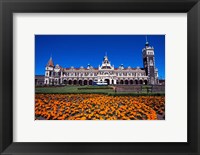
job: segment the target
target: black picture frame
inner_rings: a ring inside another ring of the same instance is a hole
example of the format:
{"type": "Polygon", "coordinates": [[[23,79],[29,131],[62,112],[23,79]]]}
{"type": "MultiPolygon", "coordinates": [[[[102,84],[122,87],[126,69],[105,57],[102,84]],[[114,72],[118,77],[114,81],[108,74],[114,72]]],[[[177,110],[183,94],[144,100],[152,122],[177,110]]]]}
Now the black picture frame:
{"type": "Polygon", "coordinates": [[[0,127],[0,150],[1,154],[13,154],[17,155],[22,154],[83,154],[133,154],[138,155],[155,154],[159,154],[163,155],[167,154],[171,154],[195,155],[200,154],[200,106],[198,92],[199,94],[200,83],[198,80],[200,77],[200,56],[199,52],[200,48],[200,4],[199,0],[0,0],[0,127]],[[124,13],[130,12],[153,13],[151,12],[160,13],[187,13],[187,19],[188,23],[187,33],[188,37],[187,41],[188,45],[187,52],[188,56],[187,73],[188,113],[188,143],[107,143],[40,143],[19,143],[13,142],[13,63],[13,13],[49,13],[49,12],[53,13],[74,12],[92,12],[90,13],[101,12],[124,13]]]}

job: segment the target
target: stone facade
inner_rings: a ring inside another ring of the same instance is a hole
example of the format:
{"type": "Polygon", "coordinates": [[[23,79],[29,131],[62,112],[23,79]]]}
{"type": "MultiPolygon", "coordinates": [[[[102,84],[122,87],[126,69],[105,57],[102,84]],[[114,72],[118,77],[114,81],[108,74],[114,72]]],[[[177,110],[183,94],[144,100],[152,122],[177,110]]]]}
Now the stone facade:
{"type": "Polygon", "coordinates": [[[53,63],[52,56],[49,60],[45,68],[45,73],[44,84],[47,85],[139,85],[137,84],[144,85],[154,85],[158,84],[158,71],[155,67],[155,65],[154,48],[149,46],[149,42],[146,42],[145,46],[142,50],[144,68],[137,67],[137,68],[128,67],[126,68],[122,65],[121,64],[118,68],[114,68],[114,65],[111,65],[107,55],[103,58],[102,64],[97,67],[99,68],[94,68],[94,67],[88,64],[87,68],[82,67],[78,68],[71,67],[69,68],[63,68],[57,64],[55,67],[53,63]]]}

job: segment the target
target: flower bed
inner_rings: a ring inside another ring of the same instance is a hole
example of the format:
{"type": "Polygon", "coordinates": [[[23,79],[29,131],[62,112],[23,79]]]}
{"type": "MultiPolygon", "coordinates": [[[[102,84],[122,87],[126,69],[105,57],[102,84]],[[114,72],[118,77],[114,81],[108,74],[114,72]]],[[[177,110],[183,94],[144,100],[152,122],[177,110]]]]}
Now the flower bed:
{"type": "Polygon", "coordinates": [[[130,96],[111,96],[100,94],[35,94],[35,120],[41,119],[52,120],[157,120],[157,114],[163,115],[165,110],[165,96],[140,96],[136,97],[130,96]]]}

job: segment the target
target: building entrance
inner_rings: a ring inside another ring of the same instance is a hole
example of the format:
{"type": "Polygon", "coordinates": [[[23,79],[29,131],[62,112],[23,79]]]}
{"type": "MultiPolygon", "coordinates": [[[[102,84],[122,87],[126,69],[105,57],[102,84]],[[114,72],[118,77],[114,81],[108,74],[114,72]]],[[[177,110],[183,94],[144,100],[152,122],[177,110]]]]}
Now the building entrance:
{"type": "Polygon", "coordinates": [[[109,79],[105,79],[105,81],[109,86],[110,84],[110,80],[109,79]]]}

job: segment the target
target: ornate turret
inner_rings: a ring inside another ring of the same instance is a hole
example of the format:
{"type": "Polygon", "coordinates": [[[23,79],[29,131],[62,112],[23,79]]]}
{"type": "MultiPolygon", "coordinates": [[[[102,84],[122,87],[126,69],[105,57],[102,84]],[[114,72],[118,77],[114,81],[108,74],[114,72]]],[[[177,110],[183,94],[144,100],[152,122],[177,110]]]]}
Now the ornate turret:
{"type": "Polygon", "coordinates": [[[114,69],[114,66],[111,66],[111,64],[108,58],[107,54],[106,54],[103,59],[102,64],[100,68],[101,69],[114,69]]]}
{"type": "Polygon", "coordinates": [[[109,64],[110,63],[107,56],[104,56],[103,63],[105,64],[109,64]]]}
{"type": "MultiPolygon", "coordinates": [[[[51,56],[46,66],[45,71],[45,82],[44,80],[45,85],[52,85],[53,83],[53,79],[52,81],[54,74],[54,66],[53,61],[51,56]]],[[[57,67],[58,69],[58,66],[57,67]]]]}

